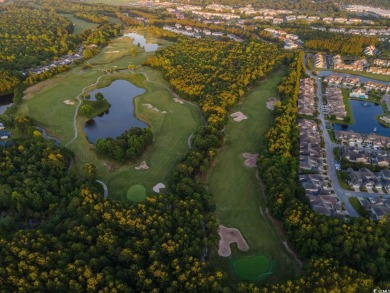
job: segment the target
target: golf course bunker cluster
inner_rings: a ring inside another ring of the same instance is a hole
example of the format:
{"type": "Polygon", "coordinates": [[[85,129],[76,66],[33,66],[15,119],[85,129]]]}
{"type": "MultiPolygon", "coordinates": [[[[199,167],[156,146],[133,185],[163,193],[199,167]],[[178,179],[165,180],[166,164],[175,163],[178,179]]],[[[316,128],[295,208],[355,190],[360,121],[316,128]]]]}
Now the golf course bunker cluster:
{"type": "Polygon", "coordinates": [[[227,257],[231,255],[231,251],[230,244],[233,243],[237,243],[238,249],[242,250],[240,251],[245,251],[249,250],[249,246],[245,240],[242,236],[239,230],[234,228],[229,228],[222,225],[220,225],[219,228],[219,234],[221,238],[219,242],[219,248],[218,253],[220,256],[227,257]]]}

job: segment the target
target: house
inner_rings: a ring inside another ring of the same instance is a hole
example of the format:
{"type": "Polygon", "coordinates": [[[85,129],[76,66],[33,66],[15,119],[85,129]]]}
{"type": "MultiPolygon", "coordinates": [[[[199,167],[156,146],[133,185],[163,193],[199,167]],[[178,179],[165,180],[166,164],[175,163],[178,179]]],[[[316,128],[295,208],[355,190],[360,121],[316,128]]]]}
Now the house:
{"type": "Polygon", "coordinates": [[[338,131],[336,134],[336,139],[342,143],[345,143],[351,146],[360,145],[362,144],[363,140],[362,135],[358,133],[351,131],[338,131]]]}
{"type": "Polygon", "coordinates": [[[369,162],[369,158],[365,150],[360,150],[354,147],[343,147],[341,148],[342,152],[342,156],[348,160],[352,162],[368,164],[369,162]]]}
{"type": "Polygon", "coordinates": [[[342,212],[342,207],[341,202],[336,198],[328,195],[325,195],[321,196],[309,196],[310,205],[313,211],[317,213],[326,215],[331,216],[342,212]]]}
{"type": "Polygon", "coordinates": [[[360,84],[360,79],[358,77],[352,78],[354,77],[347,77],[343,80],[342,84],[345,86],[352,86],[350,87],[360,86],[361,82],[360,84]]]}
{"type": "Polygon", "coordinates": [[[315,172],[315,173],[323,171],[322,170],[322,164],[323,164],[321,159],[307,156],[300,156],[300,163],[299,161],[300,170],[307,171],[315,172]]]}
{"type": "Polygon", "coordinates": [[[351,168],[348,168],[347,171],[348,174],[350,179],[349,179],[348,183],[351,187],[356,188],[364,187],[368,188],[372,188],[375,184],[376,178],[375,174],[373,172],[366,168],[361,168],[357,171],[355,171],[351,168]]]}
{"type": "Polygon", "coordinates": [[[384,205],[373,205],[370,210],[371,212],[371,214],[370,215],[373,220],[379,220],[383,218],[383,217],[389,213],[390,213],[390,208],[384,205]]]}
{"type": "Polygon", "coordinates": [[[374,55],[376,50],[375,46],[372,45],[367,47],[364,50],[364,54],[369,56],[373,56],[374,55]]]}
{"type": "Polygon", "coordinates": [[[366,94],[364,89],[358,88],[356,89],[352,89],[349,95],[352,99],[353,98],[368,99],[368,95],[366,94]]]}

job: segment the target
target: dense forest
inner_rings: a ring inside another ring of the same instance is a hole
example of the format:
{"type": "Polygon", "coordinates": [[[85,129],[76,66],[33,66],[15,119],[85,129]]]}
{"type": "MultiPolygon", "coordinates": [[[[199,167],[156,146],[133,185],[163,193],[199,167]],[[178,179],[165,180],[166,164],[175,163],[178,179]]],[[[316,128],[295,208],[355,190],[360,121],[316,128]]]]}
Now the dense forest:
{"type": "Polygon", "coordinates": [[[23,291],[28,292],[50,291],[55,292],[97,291],[108,292],[148,292],[219,291],[222,274],[206,272],[205,263],[198,260],[204,248],[204,240],[215,227],[213,220],[202,213],[202,205],[194,199],[181,199],[177,196],[167,195],[149,198],[141,204],[133,205],[112,202],[104,199],[96,193],[96,189],[87,175],[67,173],[68,163],[65,155],[56,147],[35,134],[34,138],[0,151],[1,161],[0,194],[1,198],[0,239],[0,290],[7,292],[23,291]]]}
{"type": "MultiPolygon", "coordinates": [[[[27,69],[46,64],[70,53],[77,52],[82,44],[87,45],[93,44],[99,46],[106,46],[110,39],[118,34],[121,26],[117,24],[108,23],[107,15],[114,15],[114,9],[108,6],[79,4],[68,1],[38,1],[34,7],[29,1],[19,0],[7,5],[1,5],[0,22],[0,76],[2,76],[0,83],[0,95],[11,93],[20,84],[31,85],[68,69],[65,65],[34,75],[25,76],[20,73],[27,69]],[[71,21],[58,13],[69,13],[87,21],[101,23],[95,30],[86,30],[77,35],[73,33],[73,25],[71,21]],[[36,8],[41,5],[41,9],[36,8]]],[[[89,58],[99,53],[99,47],[95,48],[86,48],[83,52],[83,58],[89,58]]]]}
{"type": "Polygon", "coordinates": [[[230,41],[224,41],[182,39],[174,46],[170,47],[165,50],[156,52],[155,56],[150,57],[144,65],[161,68],[166,78],[177,93],[184,98],[198,102],[206,116],[209,123],[218,127],[224,125],[229,109],[236,104],[239,98],[243,96],[247,87],[252,85],[256,81],[265,77],[274,67],[276,63],[281,57],[275,46],[255,41],[249,41],[241,43],[230,41]]]}
{"type": "Polygon", "coordinates": [[[153,136],[152,132],[150,128],[143,128],[133,127],[126,131],[115,139],[111,138],[99,139],[96,144],[96,150],[103,155],[114,159],[123,162],[127,160],[133,160],[142,154],[145,150],[153,141],[153,136]]]}

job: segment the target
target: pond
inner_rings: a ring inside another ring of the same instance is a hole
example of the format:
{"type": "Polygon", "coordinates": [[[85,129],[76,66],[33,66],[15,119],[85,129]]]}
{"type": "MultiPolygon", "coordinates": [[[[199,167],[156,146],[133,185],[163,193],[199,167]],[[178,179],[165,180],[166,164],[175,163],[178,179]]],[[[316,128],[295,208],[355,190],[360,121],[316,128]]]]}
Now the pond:
{"type": "Polygon", "coordinates": [[[373,79],[360,76],[356,75],[343,73],[335,72],[329,70],[325,70],[324,71],[320,71],[317,75],[321,77],[325,77],[331,75],[331,74],[333,75],[347,77],[358,77],[360,81],[361,82],[365,82],[369,81],[378,83],[383,84],[390,85],[390,82],[387,82],[373,79]]]}
{"type": "Polygon", "coordinates": [[[385,127],[378,122],[375,118],[376,116],[384,113],[382,106],[374,103],[362,101],[354,100],[350,100],[350,102],[354,119],[354,124],[350,125],[338,124],[334,124],[334,130],[337,131],[344,130],[342,131],[351,130],[360,133],[364,134],[375,133],[379,135],[390,137],[390,128],[385,127]]]}
{"type": "Polygon", "coordinates": [[[4,113],[8,107],[12,106],[14,104],[12,103],[13,95],[11,94],[9,95],[1,96],[0,99],[0,115],[4,113]]]}
{"type": "Polygon", "coordinates": [[[157,50],[158,46],[158,44],[150,44],[146,43],[146,40],[144,36],[134,33],[127,33],[123,36],[129,37],[133,39],[133,44],[138,45],[140,45],[143,49],[144,47],[145,52],[153,52],[157,50]]]}
{"type": "Polygon", "coordinates": [[[145,90],[136,86],[128,81],[124,80],[116,80],[108,86],[104,88],[96,89],[90,92],[91,100],[95,100],[95,94],[99,92],[102,93],[111,106],[108,110],[97,117],[88,121],[86,124],[84,129],[88,140],[92,143],[96,143],[98,139],[112,137],[110,138],[115,138],[120,135],[125,131],[133,127],[148,128],[147,124],[137,119],[134,114],[134,98],[139,95],[143,94],[145,90]]]}

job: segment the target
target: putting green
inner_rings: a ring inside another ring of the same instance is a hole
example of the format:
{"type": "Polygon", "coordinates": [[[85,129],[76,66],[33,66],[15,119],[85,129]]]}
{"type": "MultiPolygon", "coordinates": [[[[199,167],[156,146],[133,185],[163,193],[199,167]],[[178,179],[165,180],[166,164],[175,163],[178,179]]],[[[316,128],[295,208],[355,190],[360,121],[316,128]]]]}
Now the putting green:
{"type": "Polygon", "coordinates": [[[142,185],[138,184],[130,187],[129,188],[127,192],[127,197],[130,201],[137,202],[143,202],[146,197],[146,188],[142,185]]]}
{"type": "Polygon", "coordinates": [[[261,280],[265,278],[272,273],[273,265],[272,260],[266,255],[259,254],[251,256],[239,258],[233,258],[231,261],[231,266],[234,273],[239,279],[245,281],[256,282],[261,280]]]}

